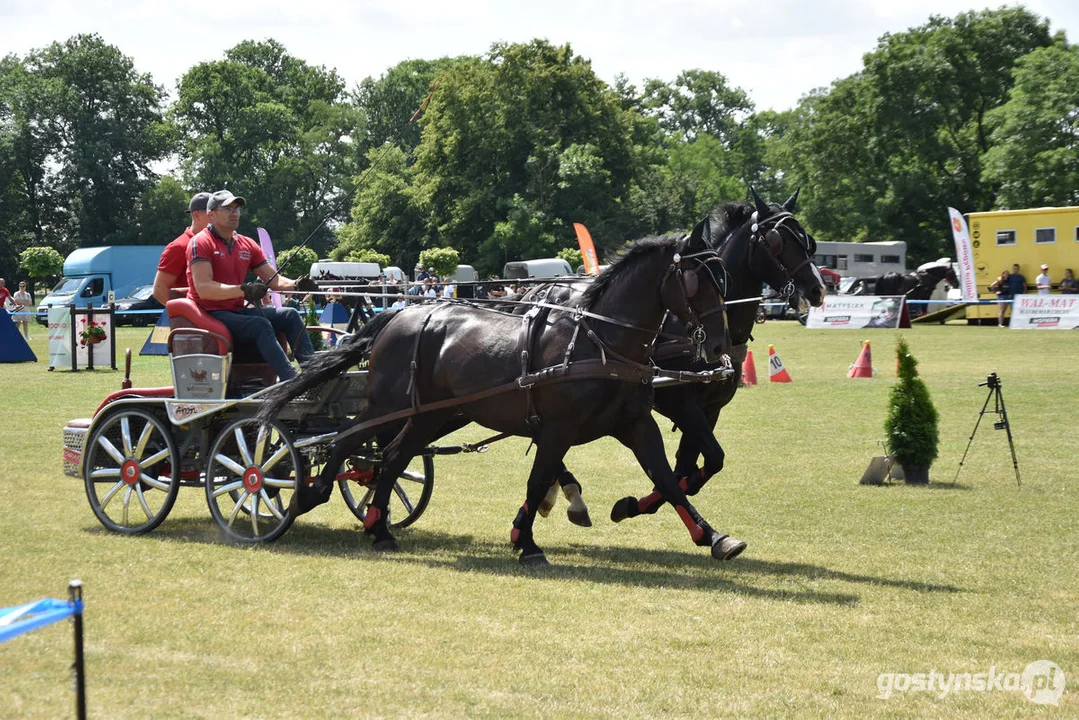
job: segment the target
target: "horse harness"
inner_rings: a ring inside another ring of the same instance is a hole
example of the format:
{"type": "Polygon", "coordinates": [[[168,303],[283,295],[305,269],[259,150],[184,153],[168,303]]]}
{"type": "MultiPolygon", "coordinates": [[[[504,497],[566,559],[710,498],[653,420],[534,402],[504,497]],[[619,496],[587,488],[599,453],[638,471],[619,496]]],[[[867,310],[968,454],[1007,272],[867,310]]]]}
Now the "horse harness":
{"type": "MultiPolygon", "coordinates": [[[[534,406],[532,388],[561,381],[593,379],[614,380],[650,385],[655,378],[668,378],[677,382],[707,382],[728,377],[730,368],[701,371],[672,371],[625,357],[608,346],[588,325],[587,317],[653,335],[652,346],[658,337],[685,339],[685,337],[662,332],[662,323],[655,331],[617,319],[597,314],[580,308],[537,301],[523,317],[518,339],[521,374],[516,380],[464,396],[429,402],[422,402],[416,378],[419,367],[420,342],[433,315],[447,305],[439,305],[428,313],[414,339],[407,390],[412,406],[352,426],[338,433],[336,441],[354,433],[403,419],[408,419],[399,436],[410,428],[413,417],[422,413],[463,405],[510,391],[524,390],[527,404],[526,423],[535,436],[543,424],[534,406]],[[531,371],[530,361],[535,343],[540,336],[538,319],[547,317],[551,310],[572,313],[575,327],[560,364],[531,371]],[[599,350],[601,357],[576,360],[572,358],[581,329],[599,350]]],[[[703,328],[703,319],[724,309],[722,298],[728,280],[717,251],[707,250],[689,255],[675,253],[661,283],[662,289],[673,274],[678,278],[688,322],[687,331],[700,352],[707,335],[703,328]],[[697,314],[688,301],[699,290],[697,272],[687,275],[681,266],[682,260],[695,260],[699,266],[693,270],[704,269],[720,293],[720,302],[715,307],[697,314]],[[718,260],[721,274],[717,276],[710,264],[718,260]]],[[[484,445],[511,435],[502,433],[475,445],[484,445]]]]}

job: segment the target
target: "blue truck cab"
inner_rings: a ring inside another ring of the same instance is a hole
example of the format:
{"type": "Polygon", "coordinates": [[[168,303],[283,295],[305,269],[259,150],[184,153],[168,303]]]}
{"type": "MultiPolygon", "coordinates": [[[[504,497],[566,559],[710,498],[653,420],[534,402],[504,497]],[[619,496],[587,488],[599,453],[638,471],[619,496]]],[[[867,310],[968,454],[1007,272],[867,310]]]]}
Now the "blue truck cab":
{"type": "Polygon", "coordinates": [[[125,297],[139,286],[153,283],[159,261],[165,246],[115,246],[84,248],[73,251],[64,262],[62,279],[39,304],[36,314],[36,321],[43,325],[47,324],[48,305],[72,305],[83,308],[88,304],[98,307],[107,304],[109,291],[113,292],[116,299],[125,297]]]}

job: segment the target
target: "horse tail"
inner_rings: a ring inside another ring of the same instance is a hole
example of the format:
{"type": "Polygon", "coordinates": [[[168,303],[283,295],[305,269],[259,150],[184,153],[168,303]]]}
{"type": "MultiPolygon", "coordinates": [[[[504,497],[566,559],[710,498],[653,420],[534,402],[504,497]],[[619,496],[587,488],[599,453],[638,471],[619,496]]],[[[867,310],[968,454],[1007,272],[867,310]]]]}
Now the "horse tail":
{"type": "Polygon", "coordinates": [[[302,365],[302,372],[292,379],[283,383],[264,396],[256,417],[259,422],[264,425],[276,417],[288,402],[306,392],[323,384],[332,377],[342,374],[368,356],[376,336],[392,319],[398,310],[387,310],[380,313],[361,328],[359,332],[346,338],[333,350],[316,355],[313,359],[302,365]]]}

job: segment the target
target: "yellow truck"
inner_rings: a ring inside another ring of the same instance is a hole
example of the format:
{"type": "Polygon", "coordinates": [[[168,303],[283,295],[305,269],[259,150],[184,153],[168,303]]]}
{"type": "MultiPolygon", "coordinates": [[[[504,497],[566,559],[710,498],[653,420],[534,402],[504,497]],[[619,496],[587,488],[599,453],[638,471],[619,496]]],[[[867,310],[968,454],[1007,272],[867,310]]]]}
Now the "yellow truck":
{"type": "MultiPolygon", "coordinates": [[[[1042,264],[1048,264],[1054,290],[1063,276],[1065,267],[1079,272],[1079,207],[1047,207],[1039,208],[968,213],[967,219],[971,240],[977,289],[981,299],[995,299],[995,293],[987,288],[1006,268],[1010,272],[1013,264],[1018,264],[1026,280],[1028,292],[1036,292],[1035,281],[1042,264]]],[[[967,306],[967,318],[969,322],[996,321],[998,311],[995,305],[967,306]]]]}

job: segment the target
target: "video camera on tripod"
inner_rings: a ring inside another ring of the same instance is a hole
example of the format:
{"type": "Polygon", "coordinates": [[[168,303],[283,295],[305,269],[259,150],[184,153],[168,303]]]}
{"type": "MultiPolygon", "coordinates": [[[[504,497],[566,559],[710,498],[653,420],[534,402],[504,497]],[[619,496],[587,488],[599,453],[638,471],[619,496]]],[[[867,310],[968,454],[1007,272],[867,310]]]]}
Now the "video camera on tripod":
{"type": "Polygon", "coordinates": [[[978,387],[989,387],[989,393],[970,436],[966,450],[959,464],[953,485],[957,479],[968,453],[979,425],[983,416],[988,412],[987,408],[991,400],[995,400],[994,410],[990,412],[994,412],[999,418],[993,424],[994,430],[1006,430],[1014,469],[1018,486],[1021,486],[1019,468],[1002,393],[1002,382],[996,372],[991,372],[984,383],[979,383],[978,387]]]}

